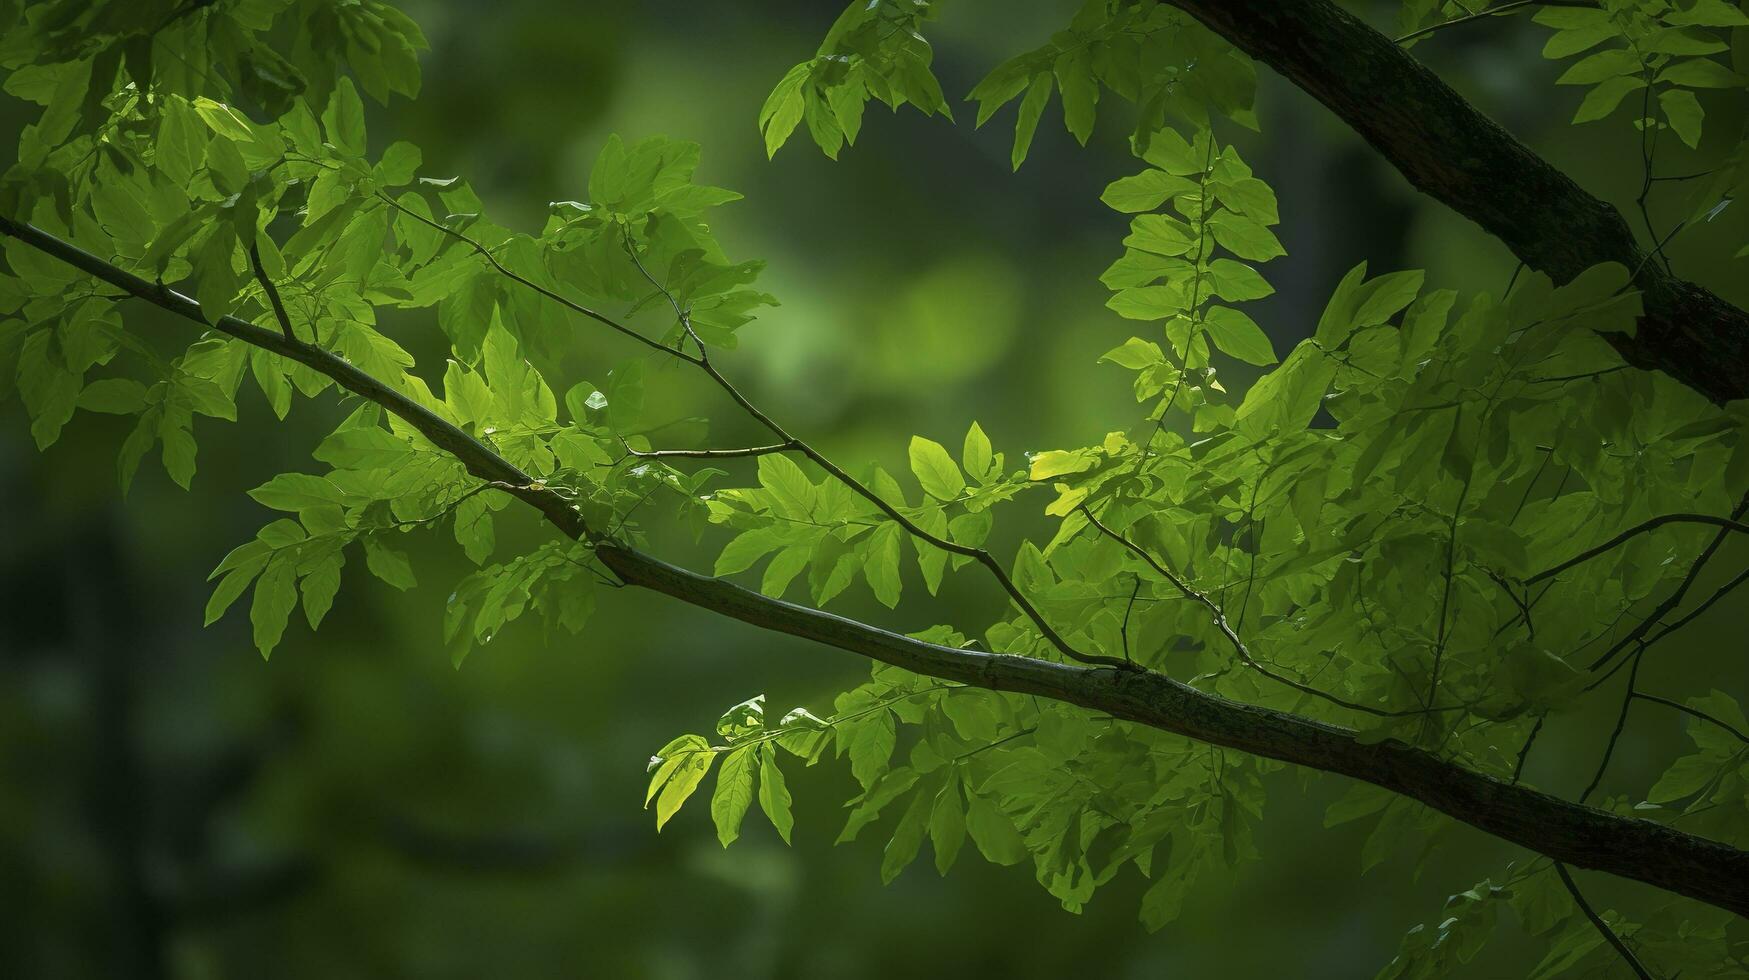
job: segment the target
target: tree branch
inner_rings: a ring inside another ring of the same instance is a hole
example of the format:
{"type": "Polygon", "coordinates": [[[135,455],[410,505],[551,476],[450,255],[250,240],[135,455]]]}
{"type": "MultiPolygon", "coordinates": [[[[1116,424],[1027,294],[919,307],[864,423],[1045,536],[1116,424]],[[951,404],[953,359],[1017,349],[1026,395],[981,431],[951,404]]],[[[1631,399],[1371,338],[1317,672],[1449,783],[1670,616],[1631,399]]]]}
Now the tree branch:
{"type": "Polygon", "coordinates": [[[1562,882],[1581,910],[1608,943],[1623,959],[1639,980],[1652,980],[1651,975],[1621,939],[1595,911],[1581,893],[1564,864],[1558,861],[1553,864],[1562,882]]]}
{"type": "Polygon", "coordinates": [[[1749,534],[1749,524],[1744,524],[1734,519],[1695,513],[1677,513],[1654,517],[1624,531],[1604,542],[1556,565],[1534,574],[1523,581],[1526,586],[1534,585],[1616,548],[1638,535],[1672,523],[1684,523],[1708,525],[1720,528],[1720,539],[1727,532],[1732,532],[1749,534]]]}
{"type": "Polygon", "coordinates": [[[796,446],[786,442],[773,445],[730,449],[704,449],[682,450],[673,449],[642,451],[626,447],[627,454],[633,458],[656,459],[670,458],[711,459],[747,458],[793,451],[796,446]]]}
{"type": "Polygon", "coordinates": [[[1603,335],[1633,366],[1663,371],[1719,404],[1749,396],[1749,314],[1649,261],[1618,209],[1592,196],[1473,107],[1408,52],[1329,0],[1160,0],[1182,10],[1325,105],[1393,164],[1412,185],[1480,225],[1528,264],[1562,283],[1599,262],[1617,262],[1635,272],[1645,307],[1635,337],[1612,333],[1603,335]]]}
{"type": "Polygon", "coordinates": [[[295,342],[296,338],[292,324],[277,287],[267,273],[261,259],[258,245],[252,241],[248,247],[248,253],[254,275],[263,289],[269,301],[272,310],[286,338],[295,342]]]}
{"type": "Polygon", "coordinates": [[[973,559],[983,566],[1052,646],[1066,657],[1085,664],[1125,669],[1134,667],[1129,661],[1077,651],[1048,621],[986,549],[964,545],[930,533],[808,443],[796,437],[747,398],[711,361],[707,347],[692,328],[689,316],[669,290],[646,271],[628,231],[625,240],[627,251],[641,274],[669,301],[684,332],[697,345],[698,355],[688,355],[679,345],[670,348],[600,313],[576,303],[504,266],[485,245],[459,231],[412,211],[380,191],[375,196],[396,209],[468,245],[507,278],[662,353],[698,367],[748,415],[782,441],[784,451],[794,451],[807,458],[852,491],[867,500],[910,535],[944,551],[973,559]]]}
{"type": "Polygon", "coordinates": [[[1143,548],[1104,524],[1084,505],[1081,512],[1097,531],[1115,541],[1142,561],[1184,595],[1205,608],[1215,626],[1227,641],[1243,664],[1269,679],[1303,693],[1348,709],[1380,717],[1396,717],[1427,714],[1457,708],[1429,708],[1398,710],[1383,709],[1351,701],[1288,677],[1265,666],[1254,658],[1248,647],[1226,618],[1220,606],[1202,592],[1192,587],[1143,548]]]}
{"type": "MultiPolygon", "coordinates": [[[[560,495],[533,487],[528,475],[412,398],[327,351],[226,315],[212,329],[304,364],[403,419],[480,478],[510,484],[510,493],[537,509],[563,534],[593,542],[597,558],[625,581],[741,622],[820,643],[938,679],[1049,698],[1207,743],[1366,781],[1409,798],[1488,833],[1568,864],[1623,876],[1749,917],[1749,853],[1651,821],[1612,814],[1506,782],[1393,740],[1363,741],[1351,730],[1263,707],[1229,701],[1154,672],[1136,669],[1113,670],[941,646],[764,595],[681,568],[599,536],[560,495]]],[[[139,277],[37,228],[0,217],[1,232],[188,320],[208,326],[195,300],[139,277]]]]}

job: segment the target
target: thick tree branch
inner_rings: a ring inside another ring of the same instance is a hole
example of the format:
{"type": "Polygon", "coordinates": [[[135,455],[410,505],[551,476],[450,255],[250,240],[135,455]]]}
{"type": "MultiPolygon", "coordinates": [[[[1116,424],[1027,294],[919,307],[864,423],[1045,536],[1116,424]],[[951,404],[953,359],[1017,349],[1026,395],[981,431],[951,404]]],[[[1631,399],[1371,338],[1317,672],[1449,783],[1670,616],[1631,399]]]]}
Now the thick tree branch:
{"type": "Polygon", "coordinates": [[[1749,396],[1749,314],[1701,287],[1675,277],[1644,254],[1617,208],[1597,199],[1473,107],[1408,52],[1329,0],[1160,0],[1181,9],[1324,104],[1392,163],[1412,185],[1480,225],[1528,264],[1562,283],[1598,262],[1617,262],[1634,271],[1645,305],[1636,336],[1605,334],[1629,364],[1666,373],[1718,403],[1749,396]]]}
{"type": "MultiPolygon", "coordinates": [[[[814,641],[940,679],[1049,698],[1215,745],[1367,781],[1560,862],[1623,876],[1749,917],[1749,853],[1651,821],[1612,814],[1506,782],[1393,740],[1366,741],[1351,730],[1263,707],[1229,701],[1151,671],[1080,666],[1005,654],[990,654],[926,643],[833,614],[761,595],[725,581],[696,574],[597,535],[559,495],[535,487],[528,475],[408,396],[329,352],[227,315],[210,326],[227,335],[303,363],[400,417],[482,479],[509,484],[511,493],[539,510],[561,533],[593,542],[598,559],[624,581],[752,625],[814,641]]],[[[206,326],[197,302],[161,285],[149,282],[34,227],[0,217],[0,231],[155,305],[206,326]]]]}

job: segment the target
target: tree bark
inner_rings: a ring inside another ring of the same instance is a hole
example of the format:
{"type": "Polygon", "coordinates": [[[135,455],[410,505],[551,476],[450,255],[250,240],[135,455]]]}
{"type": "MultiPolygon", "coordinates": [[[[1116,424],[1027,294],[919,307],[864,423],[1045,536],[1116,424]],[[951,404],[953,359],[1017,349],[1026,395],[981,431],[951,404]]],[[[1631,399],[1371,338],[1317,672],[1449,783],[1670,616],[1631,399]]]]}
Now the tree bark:
{"type": "Polygon", "coordinates": [[[1527,264],[1562,283],[1595,264],[1614,261],[1635,272],[1645,308],[1635,335],[1603,334],[1630,365],[1665,372],[1718,404],[1749,396],[1749,314],[1702,287],[1669,274],[1641,249],[1617,208],[1594,197],[1475,108],[1403,48],[1329,0],[1161,0],[1179,8],[1325,105],[1399,170],[1412,185],[1481,226],[1527,264]]]}
{"type": "Polygon", "coordinates": [[[625,581],[745,623],[810,640],[933,677],[990,689],[1026,693],[1069,703],[1186,737],[1372,783],[1564,863],[1630,878],[1749,917],[1749,853],[1643,819],[1615,815],[1469,770],[1425,751],[1392,741],[1368,742],[1349,729],[1212,695],[1155,672],[1062,664],[1030,657],[985,653],[930,644],[833,614],[758,594],[722,580],[694,574],[594,533],[570,504],[551,492],[531,488],[532,478],[463,431],[387,384],[323,349],[230,316],[209,325],[195,300],[139,277],[46,232],[0,216],[0,231],[164,309],[308,366],[403,419],[474,473],[535,507],[564,535],[593,542],[598,558],[625,581]]]}

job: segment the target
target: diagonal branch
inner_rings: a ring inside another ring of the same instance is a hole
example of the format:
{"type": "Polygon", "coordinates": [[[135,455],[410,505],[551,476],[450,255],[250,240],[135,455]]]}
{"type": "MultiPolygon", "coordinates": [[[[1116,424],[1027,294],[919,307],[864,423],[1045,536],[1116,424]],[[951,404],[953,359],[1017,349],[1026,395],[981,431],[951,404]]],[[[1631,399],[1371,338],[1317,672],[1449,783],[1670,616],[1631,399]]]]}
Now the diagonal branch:
{"type": "Polygon", "coordinates": [[[1563,863],[1556,861],[1554,866],[1563,884],[1587,918],[1609,944],[1623,959],[1639,980],[1652,980],[1652,976],[1623,941],[1592,907],[1580,891],[1563,863]]]}
{"type": "Polygon", "coordinates": [[[1556,565],[1532,575],[1523,581],[1526,586],[1534,585],[1619,547],[1638,535],[1674,523],[1710,525],[1721,529],[1718,536],[1721,540],[1727,532],[1749,534],[1749,525],[1730,518],[1694,513],[1677,513],[1654,517],[1623,531],[1606,541],[1556,565]]]}
{"type": "Polygon", "coordinates": [[[276,285],[266,271],[260,255],[259,246],[252,241],[248,247],[248,253],[253,273],[266,294],[275,317],[287,339],[295,341],[296,337],[291,321],[276,285]]]}
{"type": "Polygon", "coordinates": [[[1380,717],[1396,717],[1426,714],[1459,709],[1455,707],[1397,710],[1383,709],[1354,702],[1293,679],[1273,670],[1256,660],[1249,648],[1226,618],[1219,604],[1192,586],[1140,546],[1112,529],[1083,505],[1081,512],[1096,530],[1119,544],[1138,558],[1186,597],[1203,606],[1217,629],[1232,647],[1241,662],[1264,677],[1303,693],[1348,709],[1380,717]]]}
{"type": "MultiPolygon", "coordinates": [[[[649,589],[726,617],[864,656],[942,680],[1044,697],[1211,744],[1362,780],[1409,798],[1488,833],[1566,863],[1629,878],[1749,917],[1749,853],[1651,821],[1617,815],[1506,782],[1394,740],[1364,741],[1349,729],[1212,695],[1152,671],[1094,668],[1022,656],[985,653],[924,642],[823,611],[768,597],[722,580],[691,572],[602,537],[560,495],[534,487],[528,475],[412,398],[325,350],[226,315],[212,329],[302,363],[403,419],[481,479],[509,483],[507,492],[536,508],[563,534],[592,542],[599,560],[628,584],[649,589]]],[[[141,278],[39,229],[0,216],[0,232],[190,321],[208,326],[195,300],[141,278]]]]}
{"type": "Polygon", "coordinates": [[[639,272],[667,298],[686,334],[698,347],[698,355],[689,355],[678,345],[672,348],[649,338],[603,314],[579,304],[505,267],[486,246],[464,233],[412,211],[379,190],[377,197],[397,210],[468,245],[507,278],[631,338],[652,349],[699,368],[748,415],[782,441],[783,447],[772,451],[795,451],[813,462],[839,482],[868,501],[910,535],[944,551],[972,559],[984,567],[1045,638],[1061,654],[1080,663],[1123,669],[1134,668],[1127,660],[1080,652],[1062,636],[1020,589],[993,555],[983,548],[968,546],[931,533],[808,443],[796,437],[747,398],[711,361],[708,350],[693,328],[689,316],[669,290],[655,280],[645,268],[627,231],[626,248],[639,272]]]}
{"type": "Polygon", "coordinates": [[[1490,120],[1397,44],[1330,0],[1159,0],[1179,8],[1325,105],[1388,160],[1413,186],[1480,225],[1529,265],[1562,283],[1595,264],[1614,261],[1635,272],[1644,310],[1635,336],[1604,335],[1629,363],[1641,368],[1661,370],[1719,404],[1749,396],[1749,314],[1649,261],[1617,209],[1593,196],[1490,120]]]}

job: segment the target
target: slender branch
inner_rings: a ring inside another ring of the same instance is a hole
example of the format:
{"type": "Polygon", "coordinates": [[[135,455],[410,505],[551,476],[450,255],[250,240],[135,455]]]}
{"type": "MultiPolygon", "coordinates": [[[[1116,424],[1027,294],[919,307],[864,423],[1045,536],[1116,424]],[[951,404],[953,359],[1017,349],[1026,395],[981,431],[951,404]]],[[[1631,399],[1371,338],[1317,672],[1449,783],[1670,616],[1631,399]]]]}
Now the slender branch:
{"type": "Polygon", "coordinates": [[[1082,512],[1095,529],[1118,543],[1140,559],[1188,598],[1203,606],[1208,612],[1212,621],[1245,665],[1270,679],[1299,691],[1345,708],[1381,717],[1395,717],[1419,715],[1448,710],[1460,710],[1454,707],[1395,710],[1382,709],[1350,701],[1295,680],[1272,670],[1256,660],[1245,643],[1229,623],[1218,605],[1204,593],[1194,588],[1138,545],[1105,525],[1083,505],[1082,512]]]}
{"type": "MultiPolygon", "coordinates": [[[[940,646],[757,593],[722,580],[703,576],[598,536],[561,495],[534,489],[527,474],[405,394],[328,352],[227,315],[211,326],[223,334],[302,363],[404,420],[481,479],[500,480],[523,489],[505,491],[536,508],[563,534],[592,542],[597,559],[629,585],[646,588],[737,621],[847,651],[934,678],[1061,701],[1208,744],[1363,780],[1556,860],[1641,881],[1749,917],[1749,852],[1654,822],[1613,814],[1509,783],[1393,740],[1362,741],[1353,730],[1266,708],[1227,700],[1151,671],[1097,669],[1036,658],[940,646]]],[[[192,322],[207,325],[194,299],[134,275],[34,227],[0,216],[1,232],[192,322]]]]}
{"type": "Polygon", "coordinates": [[[700,368],[747,414],[786,444],[825,471],[844,486],[871,503],[910,535],[944,551],[973,559],[986,569],[1050,644],[1063,655],[1080,663],[1123,669],[1134,669],[1136,665],[1129,660],[1080,652],[1055,630],[1042,613],[1023,593],[991,553],[982,548],[963,545],[927,531],[866,485],[852,476],[811,445],[793,435],[744,395],[711,361],[706,347],[691,326],[690,316],[668,289],[656,280],[644,267],[628,232],[625,245],[641,274],[667,298],[686,333],[698,347],[698,357],[691,357],[664,347],[660,349],[679,356],[700,368]]]}
{"type": "MultiPolygon", "coordinates": [[[[1431,664],[1427,704],[1436,704],[1443,658],[1449,641],[1449,613],[1455,569],[1458,526],[1473,479],[1474,471],[1473,465],[1465,474],[1449,523],[1447,549],[1436,641],[1431,664]]],[[[1460,405],[1455,413],[1454,432],[1463,424],[1463,406],[1460,405]]],[[[1526,606],[1525,614],[1528,622],[1529,610],[1526,606]]],[[[1484,414],[1483,424],[1488,420],[1484,414]]]]}
{"type": "Polygon", "coordinates": [[[1668,698],[1637,691],[1633,691],[1629,696],[1668,707],[1691,716],[1714,724],[1744,743],[1749,744],[1749,735],[1732,725],[1708,713],[1668,698]]]}
{"type": "Polygon", "coordinates": [[[1673,623],[1667,626],[1648,642],[1649,646],[1686,625],[1705,612],[1720,600],[1749,580],[1749,568],[1745,570],[1721,587],[1695,608],[1673,623]]]}
{"type": "Polygon", "coordinates": [[[486,247],[461,232],[411,211],[378,191],[378,197],[425,224],[468,244],[507,278],[642,343],[652,349],[700,368],[744,411],[790,449],[808,458],[845,486],[873,504],[909,534],[947,552],[974,559],[986,568],[1015,603],[1053,647],[1065,656],[1081,663],[1121,669],[1135,669],[1135,664],[1118,658],[1082,653],[1068,643],[1017,586],[993,555],[984,549],[962,545],[930,533],[810,445],[790,433],[750,401],[711,361],[706,347],[692,327],[690,318],[672,294],[649,274],[638,257],[627,232],[626,245],[637,268],[652,285],[667,297],[686,333],[696,343],[699,353],[695,356],[655,341],[600,313],[576,303],[506,268],[486,247]]]}
{"type": "Polygon", "coordinates": [[[1532,384],[1565,383],[1581,380],[1589,380],[1605,376],[1629,369],[1629,366],[1624,364],[1600,370],[1562,376],[1527,379],[1527,383],[1532,384]]]}
{"type": "Polygon", "coordinates": [[[1617,548],[1638,535],[1674,523],[1687,523],[1708,525],[1718,527],[1724,531],[1749,534],[1749,524],[1743,524],[1734,519],[1702,514],[1678,513],[1654,517],[1622,532],[1603,543],[1587,550],[1552,567],[1536,573],[1523,581],[1526,586],[1534,585],[1617,548]]]}
{"type": "Polygon", "coordinates": [[[1616,951],[1640,980],[1652,980],[1652,976],[1620,938],[1599,915],[1586,900],[1563,863],[1556,861],[1554,866],[1561,880],[1581,910],[1604,938],[1616,951]]]}
{"type": "Polygon", "coordinates": [[[1534,724],[1518,754],[1511,779],[1512,783],[1517,784],[1522,776],[1529,755],[1539,735],[1543,728],[1547,713],[1538,716],[1534,724]]]}
{"type": "Polygon", "coordinates": [[[248,251],[254,275],[262,286],[270,303],[271,308],[286,338],[293,341],[297,340],[292,324],[277,287],[266,272],[261,259],[258,245],[251,241],[248,251]]]}
{"type": "Polygon", "coordinates": [[[461,231],[407,208],[382,191],[377,191],[376,196],[391,207],[421,223],[463,242],[486,260],[498,273],[515,282],[528,288],[574,312],[596,321],[647,347],[695,364],[698,359],[667,346],[642,334],[595,310],[574,301],[513,271],[503,264],[489,248],[461,231]]]}
{"type": "Polygon", "coordinates": [[[1430,34],[1477,20],[1505,14],[1523,7],[1542,4],[1545,0],[1511,0],[1492,7],[1421,28],[1394,38],[1392,42],[1400,45],[1430,34]]]}
{"type": "Polygon", "coordinates": [[[1631,659],[1627,684],[1616,723],[1606,745],[1604,753],[1590,782],[1579,797],[1580,802],[1585,802],[1598,787],[1609,765],[1616,747],[1625,727],[1631,706],[1635,698],[1638,672],[1646,649],[1643,644],[1631,659]]]}
{"type": "MultiPolygon", "coordinates": [[[[1594,672],[1605,666],[1621,652],[1640,640],[1668,614],[1679,606],[1696,580],[1731,532],[1731,528],[1721,528],[1691,565],[1683,580],[1674,591],[1631,631],[1591,663],[1588,668],[1594,672]]],[[[1739,583],[1733,582],[1720,590],[1698,609],[1675,624],[1662,630],[1644,645],[1649,647],[1696,617],[1715,601],[1739,583]]],[[[1736,521],[1749,511],[1749,494],[1746,494],[1731,513],[1731,520],[1736,521]]],[[[1607,678],[1607,674],[1591,687],[1607,678]]]]}
{"type": "Polygon", "coordinates": [[[747,458],[789,452],[796,448],[793,443],[786,442],[772,445],[733,449],[660,450],[642,451],[626,447],[627,454],[637,458],[652,459],[673,458],[712,459],[747,458]]]}

